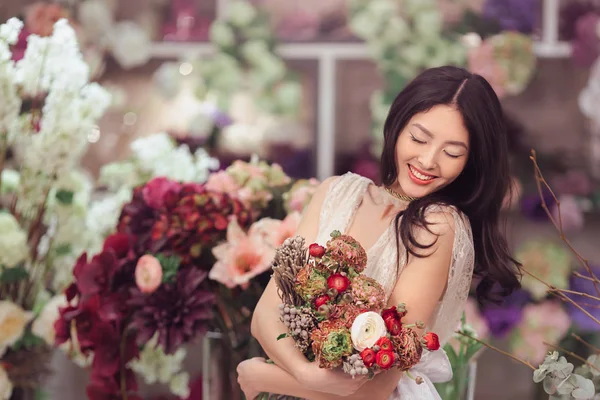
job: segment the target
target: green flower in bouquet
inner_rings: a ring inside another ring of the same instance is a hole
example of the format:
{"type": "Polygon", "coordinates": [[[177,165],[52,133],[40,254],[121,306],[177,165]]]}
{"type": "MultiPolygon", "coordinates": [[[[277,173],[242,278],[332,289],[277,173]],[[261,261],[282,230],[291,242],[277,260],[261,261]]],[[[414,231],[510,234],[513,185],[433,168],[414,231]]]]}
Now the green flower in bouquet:
{"type": "Polygon", "coordinates": [[[311,334],[312,348],[320,368],[326,368],[331,369],[342,365],[342,357],[352,355],[353,347],[350,332],[342,320],[327,320],[320,323],[317,328],[311,334]]]}
{"type": "Polygon", "coordinates": [[[327,284],[327,276],[320,270],[309,264],[308,264],[300,270],[295,278],[294,287],[297,293],[306,301],[311,302],[316,297],[326,292],[328,287],[327,284]]]}

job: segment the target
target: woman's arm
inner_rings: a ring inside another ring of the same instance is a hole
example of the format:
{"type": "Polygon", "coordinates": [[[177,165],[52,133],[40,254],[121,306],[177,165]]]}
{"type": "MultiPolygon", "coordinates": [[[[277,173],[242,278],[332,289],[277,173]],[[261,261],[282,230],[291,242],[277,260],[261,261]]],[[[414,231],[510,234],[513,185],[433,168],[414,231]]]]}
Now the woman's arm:
{"type": "MultiPolygon", "coordinates": [[[[432,248],[423,251],[426,258],[411,257],[401,274],[390,298],[389,305],[396,305],[402,302],[406,304],[408,312],[403,322],[410,323],[418,321],[428,321],[444,291],[447,281],[452,255],[454,236],[454,220],[452,214],[441,212],[430,214],[427,218],[432,224],[430,228],[432,232],[419,228],[415,233],[415,238],[419,243],[427,244],[437,240],[432,248]]],[[[368,398],[372,400],[387,399],[395,389],[403,373],[396,369],[381,373],[363,385],[353,395],[342,397],[308,390],[306,385],[276,366],[266,364],[256,368],[239,368],[241,384],[250,380],[254,385],[258,385],[257,390],[318,400],[325,399],[329,400],[344,399],[361,399],[368,398]]],[[[335,385],[337,380],[332,374],[330,384],[335,385]]],[[[310,368],[317,367],[310,364],[310,368]]],[[[337,372],[327,371],[333,374],[337,372]]]]}
{"type": "MultiPolygon", "coordinates": [[[[271,280],[265,290],[254,311],[251,326],[251,333],[257,339],[268,356],[282,369],[287,372],[299,382],[305,386],[311,389],[329,393],[352,393],[360,387],[364,379],[358,379],[352,380],[350,376],[346,374],[333,380],[334,371],[320,369],[314,364],[309,362],[304,356],[294,345],[293,339],[289,338],[277,340],[279,334],[287,332],[287,328],[280,320],[278,306],[281,302],[275,282],[271,280]]],[[[304,213],[296,233],[304,238],[307,244],[311,243],[317,238],[321,208],[331,182],[337,177],[331,177],[321,183],[304,213]]]]}

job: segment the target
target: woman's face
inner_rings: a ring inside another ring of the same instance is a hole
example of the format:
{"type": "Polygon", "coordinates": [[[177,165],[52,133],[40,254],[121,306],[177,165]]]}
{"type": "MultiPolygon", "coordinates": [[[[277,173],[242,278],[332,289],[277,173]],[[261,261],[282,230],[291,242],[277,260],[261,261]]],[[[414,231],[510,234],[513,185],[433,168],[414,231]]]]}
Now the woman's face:
{"type": "Polygon", "coordinates": [[[465,126],[460,112],[448,105],[438,105],[428,111],[417,114],[413,116],[399,135],[396,146],[396,160],[398,168],[397,185],[392,186],[398,191],[412,197],[420,198],[439,190],[453,182],[463,171],[469,156],[469,134],[465,126]]]}

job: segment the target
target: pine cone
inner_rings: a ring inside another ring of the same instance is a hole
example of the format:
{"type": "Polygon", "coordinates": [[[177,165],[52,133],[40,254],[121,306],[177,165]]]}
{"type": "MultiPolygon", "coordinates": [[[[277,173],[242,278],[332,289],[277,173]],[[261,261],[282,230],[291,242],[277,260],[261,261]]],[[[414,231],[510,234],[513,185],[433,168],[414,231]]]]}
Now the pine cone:
{"type": "Polygon", "coordinates": [[[307,261],[307,251],[305,245],[305,241],[300,235],[286,240],[276,251],[272,265],[273,273],[273,278],[277,285],[279,295],[284,303],[296,306],[301,306],[303,302],[302,298],[294,291],[294,280],[299,270],[305,266],[307,261]]]}

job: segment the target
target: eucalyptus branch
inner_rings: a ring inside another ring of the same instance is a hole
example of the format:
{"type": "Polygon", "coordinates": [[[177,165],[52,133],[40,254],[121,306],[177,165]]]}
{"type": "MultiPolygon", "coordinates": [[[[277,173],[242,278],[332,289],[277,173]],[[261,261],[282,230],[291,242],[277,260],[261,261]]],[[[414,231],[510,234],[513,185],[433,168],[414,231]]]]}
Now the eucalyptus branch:
{"type": "Polygon", "coordinates": [[[542,207],[550,220],[554,226],[559,232],[561,240],[565,243],[583,266],[594,280],[594,287],[598,296],[600,297],[600,288],[598,285],[598,279],[594,274],[589,264],[589,261],[582,256],[575,250],[570,242],[566,237],[563,229],[561,209],[560,208],[560,203],[558,199],[543,176],[539,167],[535,150],[532,149],[530,158],[534,165],[534,170],[538,192],[542,203],[542,207]],[[551,213],[545,200],[543,193],[542,184],[549,191],[557,205],[558,217],[558,223],[554,218],[551,213]]]}
{"type": "Polygon", "coordinates": [[[478,339],[466,333],[461,331],[457,331],[457,333],[479,343],[484,346],[490,349],[506,356],[526,366],[535,371],[536,369],[531,363],[520,358],[514,355],[509,353],[478,339]]]}
{"type": "Polygon", "coordinates": [[[549,343],[544,341],[543,344],[554,349],[564,353],[586,364],[591,368],[595,369],[596,371],[600,372],[600,369],[595,366],[582,357],[578,355],[559,346],[555,345],[549,343]]]}

